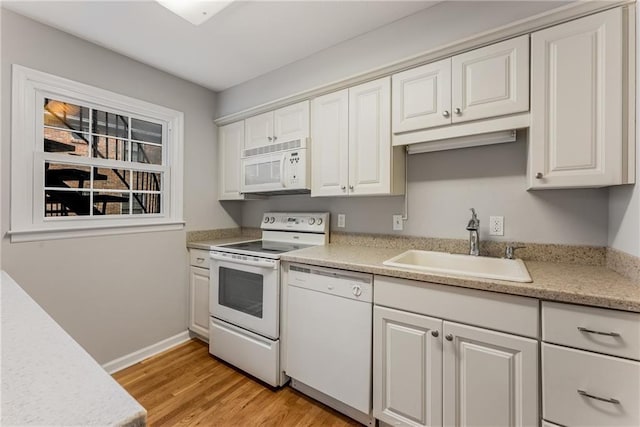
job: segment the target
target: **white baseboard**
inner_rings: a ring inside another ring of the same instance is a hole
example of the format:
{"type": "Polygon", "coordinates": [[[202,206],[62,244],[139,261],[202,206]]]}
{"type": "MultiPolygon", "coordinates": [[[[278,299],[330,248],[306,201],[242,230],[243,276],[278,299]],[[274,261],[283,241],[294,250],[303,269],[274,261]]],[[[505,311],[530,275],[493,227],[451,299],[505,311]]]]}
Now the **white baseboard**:
{"type": "Polygon", "coordinates": [[[190,340],[191,338],[188,331],[185,331],[178,334],[151,345],[111,361],[104,364],[102,366],[110,375],[135,364],[143,360],[190,340]]]}

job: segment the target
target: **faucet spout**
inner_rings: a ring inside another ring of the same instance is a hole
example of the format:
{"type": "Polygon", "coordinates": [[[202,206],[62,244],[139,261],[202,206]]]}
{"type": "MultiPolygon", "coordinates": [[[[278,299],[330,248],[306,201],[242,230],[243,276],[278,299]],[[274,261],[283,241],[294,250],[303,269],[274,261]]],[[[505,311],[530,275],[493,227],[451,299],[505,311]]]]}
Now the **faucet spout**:
{"type": "Polygon", "coordinates": [[[466,229],[470,232],[469,243],[469,254],[475,256],[479,256],[479,248],[480,240],[478,231],[480,222],[477,216],[477,214],[474,208],[471,208],[472,216],[467,225],[466,229]]]}

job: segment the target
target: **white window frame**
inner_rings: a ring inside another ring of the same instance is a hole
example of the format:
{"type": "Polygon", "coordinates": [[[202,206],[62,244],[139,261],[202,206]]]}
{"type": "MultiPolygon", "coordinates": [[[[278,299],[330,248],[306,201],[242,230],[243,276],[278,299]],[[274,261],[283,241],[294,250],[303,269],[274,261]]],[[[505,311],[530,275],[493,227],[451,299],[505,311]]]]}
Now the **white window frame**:
{"type": "Polygon", "coordinates": [[[180,229],[184,227],[183,212],[183,130],[184,116],[181,112],[22,66],[13,63],[12,70],[11,214],[10,236],[12,242],[31,241],[180,229]],[[44,169],[43,165],[45,160],[68,164],[79,164],[106,167],[117,165],[110,159],[82,158],[56,153],[43,153],[43,121],[42,102],[45,97],[72,101],[81,105],[118,112],[124,115],[163,124],[164,135],[163,165],[149,165],[139,168],[133,162],[126,167],[133,169],[154,169],[163,173],[161,196],[161,214],[61,217],[44,217],[44,169]]]}

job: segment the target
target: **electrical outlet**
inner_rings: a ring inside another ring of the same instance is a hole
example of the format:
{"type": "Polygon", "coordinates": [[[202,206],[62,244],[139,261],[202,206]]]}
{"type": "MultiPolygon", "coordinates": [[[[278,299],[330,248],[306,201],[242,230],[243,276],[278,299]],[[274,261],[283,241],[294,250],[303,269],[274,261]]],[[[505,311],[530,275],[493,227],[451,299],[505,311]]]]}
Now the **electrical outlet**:
{"type": "Polygon", "coordinates": [[[401,215],[393,215],[393,230],[395,231],[399,231],[403,230],[403,216],[401,215]]]}
{"type": "Polygon", "coordinates": [[[503,236],[504,234],[504,217],[502,216],[490,216],[489,221],[489,234],[492,235],[499,236],[503,236]]]}
{"type": "Polygon", "coordinates": [[[345,226],[346,220],[346,215],[344,214],[338,214],[338,220],[337,227],[342,228],[346,227],[345,226]]]}

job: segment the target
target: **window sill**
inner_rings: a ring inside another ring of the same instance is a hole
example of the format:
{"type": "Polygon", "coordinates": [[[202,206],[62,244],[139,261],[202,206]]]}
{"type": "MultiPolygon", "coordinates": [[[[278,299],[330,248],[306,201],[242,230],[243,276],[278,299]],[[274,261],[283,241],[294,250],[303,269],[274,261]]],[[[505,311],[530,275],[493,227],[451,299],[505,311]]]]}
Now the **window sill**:
{"type": "Polygon", "coordinates": [[[80,227],[66,227],[39,229],[11,230],[7,233],[10,237],[12,243],[66,239],[103,236],[125,234],[179,230],[184,228],[185,222],[181,220],[177,221],[167,221],[144,224],[125,225],[121,224],[116,225],[80,227]]]}

